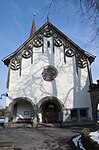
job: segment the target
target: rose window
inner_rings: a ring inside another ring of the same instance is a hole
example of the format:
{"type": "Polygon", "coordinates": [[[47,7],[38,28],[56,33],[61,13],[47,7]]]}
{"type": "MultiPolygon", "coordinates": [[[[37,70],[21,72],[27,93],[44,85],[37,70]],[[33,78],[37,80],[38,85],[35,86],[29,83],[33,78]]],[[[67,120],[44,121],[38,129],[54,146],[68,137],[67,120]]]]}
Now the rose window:
{"type": "Polygon", "coordinates": [[[50,81],[54,80],[57,76],[58,72],[56,68],[50,65],[48,66],[46,66],[43,71],[42,74],[43,79],[46,81],[50,81]]]}

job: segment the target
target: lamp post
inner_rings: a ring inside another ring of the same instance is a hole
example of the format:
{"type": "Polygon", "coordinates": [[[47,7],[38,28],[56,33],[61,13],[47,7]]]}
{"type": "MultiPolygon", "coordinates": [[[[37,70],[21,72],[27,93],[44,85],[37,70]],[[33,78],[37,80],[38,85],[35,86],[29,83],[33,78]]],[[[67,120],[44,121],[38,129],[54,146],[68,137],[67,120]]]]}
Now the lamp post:
{"type": "Polygon", "coordinates": [[[0,98],[1,100],[3,96],[8,97],[8,94],[6,92],[5,94],[1,94],[0,98]]]}

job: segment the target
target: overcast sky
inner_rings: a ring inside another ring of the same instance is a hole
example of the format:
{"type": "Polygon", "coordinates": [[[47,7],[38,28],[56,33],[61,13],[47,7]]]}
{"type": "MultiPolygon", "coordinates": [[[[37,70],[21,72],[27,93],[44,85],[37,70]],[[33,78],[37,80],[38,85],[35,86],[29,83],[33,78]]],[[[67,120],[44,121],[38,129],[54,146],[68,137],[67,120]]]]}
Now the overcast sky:
{"type": "MultiPolygon", "coordinates": [[[[6,93],[7,70],[7,67],[3,64],[2,59],[13,52],[14,51],[29,37],[34,11],[36,14],[36,25],[37,29],[41,27],[47,20],[47,12],[45,11],[45,7],[48,3],[51,0],[0,0],[0,80],[0,94],[5,93],[6,93]]],[[[99,47],[98,49],[96,43],[88,44],[88,42],[90,39],[90,29],[89,24],[85,24],[81,23],[81,18],[78,14],[74,13],[76,8],[72,6],[69,9],[66,5],[62,7],[62,9],[54,11],[49,15],[49,21],[53,24],[70,38],[77,44],[82,48],[88,52],[92,53],[93,55],[97,56],[94,63],[92,65],[92,73],[94,83],[98,78],[99,80],[99,47]]],[[[0,105],[5,105],[5,98],[2,99],[4,100],[0,100],[0,105]]]]}

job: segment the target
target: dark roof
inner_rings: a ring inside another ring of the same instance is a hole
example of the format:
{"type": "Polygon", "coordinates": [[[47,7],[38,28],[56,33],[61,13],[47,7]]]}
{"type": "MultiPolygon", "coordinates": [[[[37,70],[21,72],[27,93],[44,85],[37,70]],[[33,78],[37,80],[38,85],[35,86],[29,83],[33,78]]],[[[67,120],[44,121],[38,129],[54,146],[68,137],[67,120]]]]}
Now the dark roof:
{"type": "Polygon", "coordinates": [[[96,56],[92,55],[92,54],[87,52],[81,48],[68,37],[58,29],[52,24],[48,21],[41,27],[31,36],[17,49],[12,53],[3,59],[4,64],[8,66],[9,63],[13,56],[14,57],[28,42],[29,42],[40,32],[47,27],[50,27],[54,30],[59,34],[70,43],[76,48],[80,50],[78,51],[80,51],[84,54],[86,55],[90,62],[91,64],[93,62],[96,56]]]}

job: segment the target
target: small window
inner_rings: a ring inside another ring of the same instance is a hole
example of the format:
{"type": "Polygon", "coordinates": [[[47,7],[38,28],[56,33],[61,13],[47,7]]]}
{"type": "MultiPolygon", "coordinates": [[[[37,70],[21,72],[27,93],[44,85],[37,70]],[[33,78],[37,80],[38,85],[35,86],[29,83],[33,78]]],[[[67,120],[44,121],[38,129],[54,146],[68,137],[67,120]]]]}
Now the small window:
{"type": "Polygon", "coordinates": [[[50,41],[47,41],[47,47],[50,47],[50,41]]]}
{"type": "Polygon", "coordinates": [[[77,114],[77,110],[75,109],[76,110],[71,110],[71,119],[73,120],[77,120],[78,116],[77,114]]]}
{"type": "Polygon", "coordinates": [[[80,112],[80,118],[82,119],[86,119],[87,117],[87,110],[85,109],[81,109],[80,112]]]}

